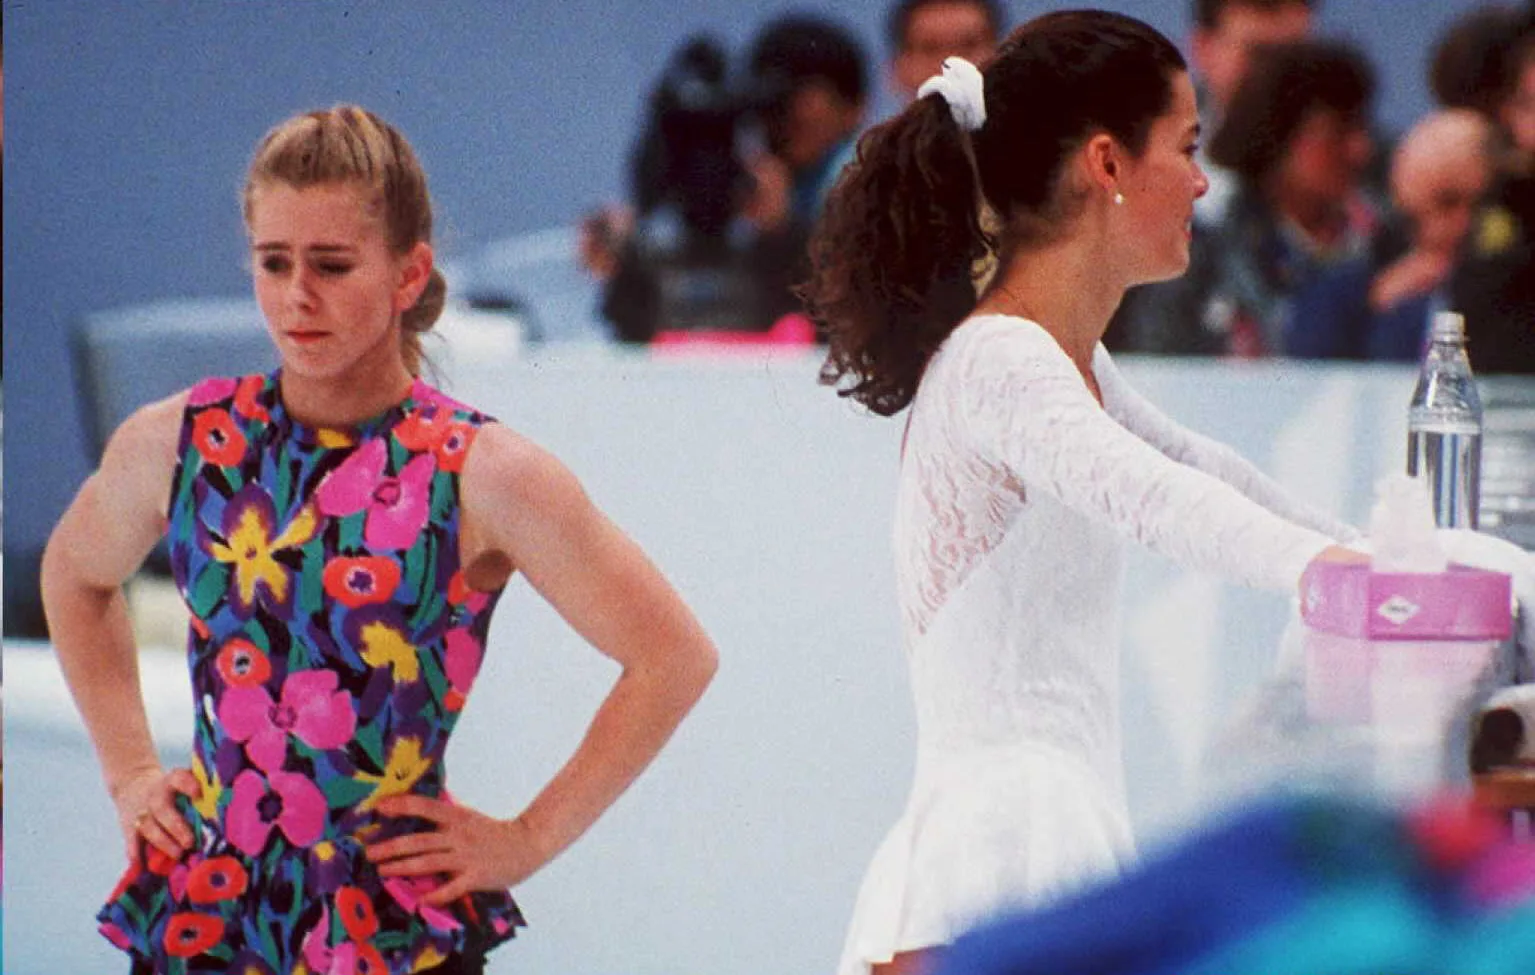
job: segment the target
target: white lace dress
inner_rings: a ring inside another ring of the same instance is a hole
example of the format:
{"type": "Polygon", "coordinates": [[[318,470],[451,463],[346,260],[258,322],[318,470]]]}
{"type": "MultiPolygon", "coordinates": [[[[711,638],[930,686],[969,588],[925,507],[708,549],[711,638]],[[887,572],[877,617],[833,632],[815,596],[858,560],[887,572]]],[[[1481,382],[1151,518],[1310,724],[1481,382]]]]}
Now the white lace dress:
{"type": "Polygon", "coordinates": [[[894,534],[897,587],[919,735],[915,779],[905,812],[879,848],[861,886],[839,973],[860,975],[899,952],[948,943],[974,922],[1001,908],[1033,904],[1115,871],[1133,852],[1121,771],[1118,670],[1118,610],[1124,540],[1136,541],[1181,563],[1255,585],[1293,592],[1306,562],[1335,540],[1357,537],[1352,529],[1293,500],[1236,452],[1176,425],[1127,386],[1101,345],[1092,364],[1104,401],[1102,409],[1059,344],[1033,321],[1005,316],[981,316],[961,324],[934,356],[914,400],[898,489],[894,534]]]}

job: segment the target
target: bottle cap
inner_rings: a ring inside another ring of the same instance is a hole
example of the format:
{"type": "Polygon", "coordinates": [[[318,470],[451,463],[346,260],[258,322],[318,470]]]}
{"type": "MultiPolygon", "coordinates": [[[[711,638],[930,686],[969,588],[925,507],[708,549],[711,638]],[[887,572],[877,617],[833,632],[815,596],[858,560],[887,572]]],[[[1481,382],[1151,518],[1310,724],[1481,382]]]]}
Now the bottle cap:
{"type": "Polygon", "coordinates": [[[1463,341],[1465,337],[1465,320],[1462,314],[1450,311],[1439,311],[1433,317],[1431,336],[1433,340],[1440,340],[1463,341]]]}

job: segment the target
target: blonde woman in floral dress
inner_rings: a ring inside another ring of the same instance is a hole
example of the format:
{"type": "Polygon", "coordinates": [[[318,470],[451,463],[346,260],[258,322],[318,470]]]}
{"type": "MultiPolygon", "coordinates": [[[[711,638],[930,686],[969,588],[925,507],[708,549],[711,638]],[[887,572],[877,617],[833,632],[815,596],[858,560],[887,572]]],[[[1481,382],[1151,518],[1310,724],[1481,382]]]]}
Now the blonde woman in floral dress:
{"type": "Polygon", "coordinates": [[[442,310],[443,280],[433,267],[430,203],[422,170],[400,133],[368,111],[345,106],[293,117],[260,143],[243,193],[256,294],[282,362],[273,374],[211,379],[135,413],[122,426],[54,531],[44,559],[43,586],[52,640],[96,748],[126,843],[129,867],[98,916],[102,933],[131,956],[134,973],[481,973],[486,952],[524,923],[508,889],[529,877],[583,833],[652,759],[707,685],[717,661],[714,648],[680,598],[634,544],[592,505],[569,470],[531,442],[419,379],[419,338],[442,310]],[[445,792],[444,749],[481,663],[492,610],[512,573],[519,572],[584,637],[623,668],[573,757],[520,814],[502,820],[454,803],[445,792]],[[121,586],[161,536],[168,538],[175,580],[192,615],[188,651],[195,702],[191,768],[162,769],[149,733],[121,586]]]}

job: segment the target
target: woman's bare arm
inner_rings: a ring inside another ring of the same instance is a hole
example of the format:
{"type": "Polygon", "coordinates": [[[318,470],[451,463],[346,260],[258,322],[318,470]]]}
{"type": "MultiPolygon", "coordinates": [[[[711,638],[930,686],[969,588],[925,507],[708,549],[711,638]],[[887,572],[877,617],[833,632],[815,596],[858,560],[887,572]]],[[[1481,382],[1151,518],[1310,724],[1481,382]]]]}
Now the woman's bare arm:
{"type": "MultiPolygon", "coordinates": [[[[462,485],[466,523],[473,525],[477,551],[501,553],[583,638],[623,669],[573,755],[508,828],[511,832],[496,834],[486,823],[464,825],[467,846],[484,844],[484,856],[458,859],[466,851],[447,852],[443,835],[400,838],[373,849],[376,860],[396,859],[384,873],[445,872],[454,878],[431,897],[443,903],[471,889],[517,883],[544,865],[584,833],[650,763],[705,689],[717,667],[717,651],[681,598],[635,543],[595,507],[573,474],[550,454],[504,426],[483,427],[466,463],[462,485]]],[[[445,831],[467,817],[456,813],[440,819],[430,800],[403,796],[386,804],[392,814],[429,816],[445,831]]]]}
{"type": "Polygon", "coordinates": [[[147,831],[145,837],[173,854],[192,840],[181,816],[165,816],[168,794],[162,804],[145,795],[126,805],[124,791],[132,784],[163,775],[150,734],[141,689],[136,652],[122,586],[135,573],[166,527],[166,505],[174,469],[184,394],[143,407],[123,423],[110,439],[99,468],[86,480],[52,532],[42,559],[41,586],[49,633],[67,683],[95,747],[109,792],[118,806],[130,848],[134,845],[129,825],[143,806],[162,825],[165,836],[147,831]]]}

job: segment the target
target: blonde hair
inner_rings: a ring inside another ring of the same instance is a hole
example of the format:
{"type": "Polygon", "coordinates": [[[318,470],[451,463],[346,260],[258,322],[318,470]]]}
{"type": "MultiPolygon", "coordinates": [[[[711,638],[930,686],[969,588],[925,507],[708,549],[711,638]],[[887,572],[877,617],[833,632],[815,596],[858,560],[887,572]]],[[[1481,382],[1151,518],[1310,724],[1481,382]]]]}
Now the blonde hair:
{"type": "MultiPolygon", "coordinates": [[[[411,146],[395,128],[372,113],[355,105],[341,105],[292,117],[269,131],[257,147],[242,193],[242,211],[248,227],[251,221],[254,193],[264,185],[276,183],[299,189],[322,185],[353,184],[363,189],[371,210],[382,219],[389,248],[397,255],[406,255],[418,242],[432,243],[433,214],[424,172],[411,146]]],[[[446,282],[434,266],[428,284],[414,305],[401,315],[402,355],[411,374],[419,374],[424,359],[420,336],[429,331],[442,312],[446,296],[446,282]]]]}

